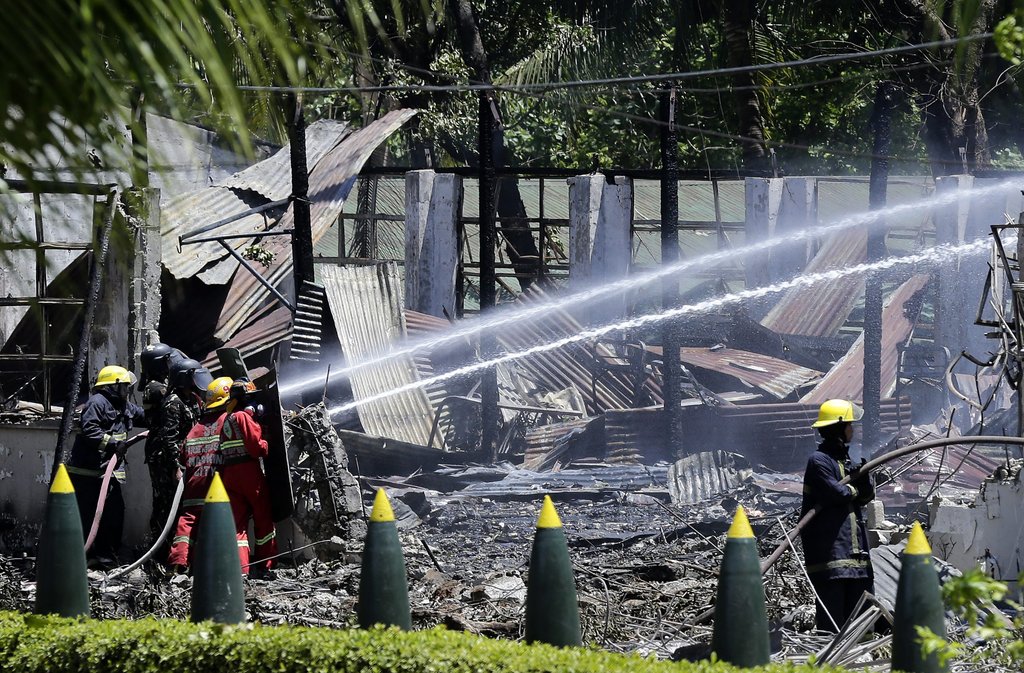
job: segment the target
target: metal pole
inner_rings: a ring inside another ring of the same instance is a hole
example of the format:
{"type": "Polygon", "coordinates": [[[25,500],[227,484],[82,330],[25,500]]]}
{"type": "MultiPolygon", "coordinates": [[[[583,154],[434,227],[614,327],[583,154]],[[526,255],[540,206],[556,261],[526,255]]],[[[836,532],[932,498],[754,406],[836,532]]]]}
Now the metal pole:
{"type": "Polygon", "coordinates": [[[297,94],[289,93],[287,103],[289,118],[288,131],[290,146],[292,190],[294,221],[294,231],[292,241],[293,262],[296,296],[301,289],[304,281],[314,281],[313,248],[308,191],[308,171],[306,155],[306,139],[304,114],[301,100],[297,94]]]}
{"type": "Polygon", "coordinates": [[[61,418],[50,479],[52,481],[60,464],[64,462],[65,446],[70,433],[72,420],[82,381],[88,353],[96,306],[99,302],[104,270],[106,266],[111,233],[119,199],[116,191],[111,191],[107,198],[107,209],[98,228],[97,237],[90,274],[89,289],[86,299],[81,331],[70,383],[61,418]]]}
{"type": "MultiPolygon", "coordinates": [[[[485,314],[493,310],[496,304],[495,248],[496,243],[495,198],[495,177],[493,145],[494,116],[491,93],[482,91],[479,100],[479,159],[480,277],[480,312],[485,314]]],[[[481,372],[481,452],[493,462],[497,461],[497,438],[499,422],[497,376],[496,369],[492,367],[481,372]]],[[[496,353],[496,338],[490,330],[483,330],[480,335],[480,356],[485,362],[496,353]]]]}
{"type": "MultiPolygon", "coordinates": [[[[1021,212],[1018,219],[1016,252],[1019,270],[1019,282],[1011,284],[1014,312],[1014,324],[1016,332],[1017,349],[1015,351],[1015,355],[1018,361],[1017,386],[1017,405],[1018,435],[1024,438],[1024,353],[1021,349],[1024,342],[1024,299],[1024,264],[1020,263],[1024,260],[1024,212],[1021,212]]],[[[996,236],[997,242],[1000,237],[996,236]]]]}
{"type": "MultiPolygon", "coordinates": [[[[678,145],[675,125],[676,113],[676,92],[674,88],[661,95],[661,117],[665,123],[662,128],[661,141],[662,174],[661,185],[661,247],[662,265],[667,266],[676,264],[679,258],[678,231],[678,145]]],[[[664,397],[663,407],[667,426],[668,447],[670,455],[682,457],[683,436],[681,398],[681,382],[680,341],[674,321],[666,321],[662,330],[664,397]]],[[[662,299],[663,309],[668,310],[677,306],[679,299],[678,279],[669,275],[662,284],[662,299]]]]}
{"type": "MultiPolygon", "coordinates": [[[[869,453],[879,447],[881,439],[881,425],[880,421],[882,334],[883,273],[877,270],[867,276],[865,292],[863,402],[864,406],[863,443],[864,450],[869,453]]],[[[879,83],[876,93],[873,124],[875,134],[869,186],[869,205],[872,210],[885,209],[891,140],[890,123],[895,101],[895,87],[892,82],[884,81],[879,83]]],[[[885,241],[886,229],[884,220],[879,219],[869,225],[867,241],[867,262],[872,263],[882,260],[886,255],[885,241]]]]}

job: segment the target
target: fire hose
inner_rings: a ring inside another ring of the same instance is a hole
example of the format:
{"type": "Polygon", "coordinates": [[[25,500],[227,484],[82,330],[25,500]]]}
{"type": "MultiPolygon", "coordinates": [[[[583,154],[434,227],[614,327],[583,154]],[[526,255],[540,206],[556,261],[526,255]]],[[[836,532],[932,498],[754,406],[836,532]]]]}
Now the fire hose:
{"type": "Polygon", "coordinates": [[[107,581],[129,573],[137,568],[150,559],[153,554],[159,549],[167,537],[170,531],[176,522],[178,508],[184,489],[184,478],[178,480],[175,493],[169,510],[168,517],[160,533],[150,548],[141,557],[131,564],[114,570],[106,576],[107,581]]]}
{"type": "MultiPolygon", "coordinates": [[[[851,474],[843,478],[839,483],[845,485],[865,475],[873,469],[892,460],[917,452],[946,446],[964,444],[1013,444],[1024,446],[1024,437],[988,436],[962,436],[953,438],[946,438],[913,444],[895,450],[868,461],[851,474]]],[[[791,530],[786,533],[783,540],[769,556],[761,564],[762,577],[780,559],[786,548],[792,545],[800,531],[822,510],[823,506],[819,503],[805,514],[791,530]]],[[[714,609],[710,608],[689,622],[686,626],[692,626],[703,622],[714,614],[714,609]]]]}
{"type": "MultiPolygon", "coordinates": [[[[169,510],[168,517],[160,533],[149,550],[133,563],[127,566],[115,570],[105,578],[112,579],[128,573],[140,566],[150,558],[160,547],[167,537],[177,518],[177,510],[184,490],[184,479],[179,479],[169,510]]],[[[104,474],[96,509],[92,524],[85,545],[86,551],[90,548],[96,537],[103,512],[110,480],[116,468],[118,461],[117,456],[112,456],[108,461],[104,474]]],[[[148,437],[148,431],[144,431],[126,441],[126,449],[148,437]]]]}
{"type": "MultiPolygon", "coordinates": [[[[114,454],[107,460],[106,467],[102,480],[94,516],[90,529],[85,542],[85,550],[88,551],[91,547],[95,540],[103,513],[111,477],[112,477],[117,465],[121,460],[120,456],[114,454]]],[[[128,439],[125,443],[124,447],[125,451],[131,446],[148,437],[148,431],[144,431],[128,439]]]]}

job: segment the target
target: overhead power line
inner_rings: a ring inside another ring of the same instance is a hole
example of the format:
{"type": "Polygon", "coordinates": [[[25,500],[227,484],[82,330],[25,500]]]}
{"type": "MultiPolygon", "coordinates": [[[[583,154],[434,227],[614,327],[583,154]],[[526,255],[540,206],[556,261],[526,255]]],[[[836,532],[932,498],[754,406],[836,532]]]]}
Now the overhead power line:
{"type": "MultiPolygon", "coordinates": [[[[472,91],[537,92],[575,88],[625,86],[655,82],[675,82],[705,77],[722,77],[792,68],[825,65],[840,62],[870,59],[888,55],[906,53],[958,45],[992,38],[991,32],[951,39],[934,41],[864,52],[850,52],[779,62],[706,70],[571,81],[519,84],[499,84],[473,83],[449,85],[404,84],[369,86],[323,87],[241,85],[237,89],[245,91],[307,93],[361,93],[414,91],[437,92],[461,92],[472,91]]],[[[179,88],[195,88],[194,85],[182,83],[179,88]]]]}

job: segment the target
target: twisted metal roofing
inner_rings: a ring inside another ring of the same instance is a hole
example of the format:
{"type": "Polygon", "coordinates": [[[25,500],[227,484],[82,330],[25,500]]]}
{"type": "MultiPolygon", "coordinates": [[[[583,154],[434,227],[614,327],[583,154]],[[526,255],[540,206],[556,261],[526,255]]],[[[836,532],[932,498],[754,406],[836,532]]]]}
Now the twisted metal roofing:
{"type": "MultiPolygon", "coordinates": [[[[314,245],[335,222],[362,166],[376,147],[398,129],[418,111],[413,109],[404,109],[390,112],[367,126],[349,135],[323,156],[310,171],[308,196],[310,202],[312,238],[314,245]]],[[[270,298],[270,294],[250,273],[235,273],[215,331],[215,338],[226,340],[232,336],[260,306],[270,298]]],[[[273,262],[263,275],[273,286],[279,286],[290,278],[292,272],[291,243],[289,237],[271,237],[264,242],[264,248],[274,256],[273,262]]],[[[276,226],[282,229],[290,228],[294,221],[294,211],[290,206],[276,226]]]]}
{"type": "MultiPolygon", "coordinates": [[[[209,224],[261,205],[286,198],[291,191],[290,148],[285,147],[269,158],[233,175],[219,185],[184,194],[167,202],[161,210],[161,235],[162,263],[177,279],[199,275],[207,284],[225,284],[238,265],[216,241],[179,247],[178,239],[205,224],[209,224]]],[[[313,123],[307,131],[306,148],[308,165],[313,166],[350,132],[347,124],[328,120],[313,123]]],[[[230,235],[264,231],[275,226],[271,217],[264,213],[249,216],[213,230],[209,235],[230,235]]],[[[227,241],[238,251],[251,243],[250,238],[227,241]]]]}
{"type": "MultiPolygon", "coordinates": [[[[340,341],[342,352],[349,362],[355,362],[387,351],[406,335],[406,327],[402,309],[401,282],[396,265],[392,261],[378,264],[342,267],[326,266],[322,269],[322,280],[340,341]]],[[[428,443],[434,411],[424,388],[416,388],[358,405],[357,412],[362,426],[368,434],[395,439],[422,446],[428,443]]],[[[418,382],[420,378],[413,358],[407,354],[388,358],[378,363],[355,370],[349,376],[355,400],[359,401],[418,382]]]]}

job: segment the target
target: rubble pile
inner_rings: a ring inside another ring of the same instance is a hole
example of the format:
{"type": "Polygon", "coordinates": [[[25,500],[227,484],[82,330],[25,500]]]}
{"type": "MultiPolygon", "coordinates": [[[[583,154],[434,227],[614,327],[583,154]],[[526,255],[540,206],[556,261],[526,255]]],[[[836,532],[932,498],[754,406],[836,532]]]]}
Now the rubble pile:
{"type": "MultiPolygon", "coordinates": [[[[714,600],[717,569],[727,523],[720,501],[680,509],[652,496],[620,491],[593,498],[575,498],[557,505],[569,539],[579,593],[585,641],[616,651],[643,651],[669,657],[681,647],[708,639],[710,627],[692,623],[714,600]]],[[[441,626],[502,638],[520,638],[528,575],[528,563],[539,503],[468,498],[459,494],[409,498],[409,492],[393,500],[401,527],[415,628],[441,626]],[[408,502],[418,503],[422,518],[411,511],[408,502]]],[[[329,561],[315,559],[290,566],[286,556],[272,580],[246,580],[247,607],[251,618],[262,622],[342,628],[354,625],[361,547],[350,542],[341,558],[329,561]]],[[[103,573],[91,570],[93,614],[98,618],[188,617],[190,576],[169,576],[151,566],[107,582],[103,573]]],[[[766,578],[769,618],[789,629],[806,630],[813,624],[810,595],[793,555],[788,555],[766,578]]],[[[0,609],[32,609],[34,569],[31,563],[4,563],[0,609]]],[[[767,556],[782,533],[774,514],[752,515],[753,526],[762,538],[762,554],[767,556]]]]}

